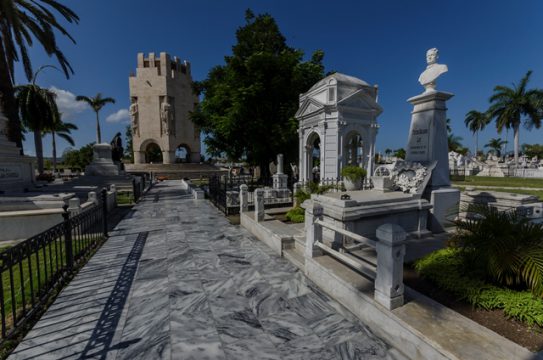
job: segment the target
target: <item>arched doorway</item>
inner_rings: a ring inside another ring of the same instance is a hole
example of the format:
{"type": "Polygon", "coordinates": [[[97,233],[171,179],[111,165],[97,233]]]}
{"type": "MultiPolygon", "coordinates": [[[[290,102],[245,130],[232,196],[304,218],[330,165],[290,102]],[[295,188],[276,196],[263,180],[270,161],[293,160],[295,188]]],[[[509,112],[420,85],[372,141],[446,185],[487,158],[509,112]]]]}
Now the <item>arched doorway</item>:
{"type": "Polygon", "coordinates": [[[306,165],[305,167],[306,171],[305,175],[307,179],[311,181],[320,182],[321,174],[320,175],[321,144],[321,140],[319,136],[315,131],[308,136],[306,146],[306,165]]]}
{"type": "Polygon", "coordinates": [[[175,155],[175,162],[178,163],[189,163],[191,159],[190,160],[190,156],[191,152],[190,149],[187,145],[183,144],[181,144],[176,148],[175,155]]]}
{"type": "Polygon", "coordinates": [[[150,142],[145,148],[145,162],[148,163],[152,163],[156,164],[159,163],[163,163],[163,157],[161,149],[159,145],[153,142],[150,142]]]}
{"type": "Polygon", "coordinates": [[[345,165],[355,166],[359,166],[363,167],[364,161],[364,144],[361,135],[357,132],[352,131],[345,138],[344,149],[344,153],[345,165]]]}

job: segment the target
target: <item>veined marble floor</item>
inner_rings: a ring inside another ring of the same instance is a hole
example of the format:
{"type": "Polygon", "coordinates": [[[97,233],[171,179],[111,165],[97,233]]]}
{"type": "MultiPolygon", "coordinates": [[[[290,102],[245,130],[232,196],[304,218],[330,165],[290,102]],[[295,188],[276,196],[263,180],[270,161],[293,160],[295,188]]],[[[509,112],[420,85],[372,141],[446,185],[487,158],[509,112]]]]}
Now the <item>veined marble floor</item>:
{"type": "Polygon", "coordinates": [[[275,254],[241,227],[231,225],[208,201],[191,199],[174,180],[156,185],[118,225],[104,245],[74,279],[11,355],[10,359],[238,359],[385,359],[393,357],[393,351],[350,313],[321,291],[294,266],[275,254]]]}

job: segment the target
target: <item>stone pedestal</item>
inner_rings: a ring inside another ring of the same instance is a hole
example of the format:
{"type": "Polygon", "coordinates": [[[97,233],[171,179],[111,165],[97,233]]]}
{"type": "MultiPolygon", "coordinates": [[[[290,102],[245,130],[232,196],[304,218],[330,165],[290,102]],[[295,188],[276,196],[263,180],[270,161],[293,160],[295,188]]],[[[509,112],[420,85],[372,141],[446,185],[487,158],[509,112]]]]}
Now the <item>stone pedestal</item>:
{"type": "Polygon", "coordinates": [[[444,232],[446,226],[450,226],[452,221],[457,215],[459,211],[460,197],[460,190],[450,187],[443,187],[441,188],[430,190],[430,202],[433,207],[430,212],[428,227],[434,233],[444,232]]]}
{"type": "Polygon", "coordinates": [[[284,160],[283,154],[278,154],[277,157],[277,173],[272,176],[273,180],[273,189],[287,189],[288,187],[288,175],[284,174],[283,160],[284,160]]]}
{"type": "Polygon", "coordinates": [[[20,149],[12,142],[8,141],[6,129],[7,127],[7,118],[3,115],[1,107],[0,110],[0,193],[18,192],[22,192],[33,187],[34,171],[31,159],[20,154],[20,149]]]}
{"type": "Polygon", "coordinates": [[[99,144],[95,144],[93,147],[93,162],[85,168],[85,176],[98,176],[119,175],[120,173],[119,166],[115,164],[112,159],[112,149],[110,144],[104,143],[99,144]]]}
{"type": "Polygon", "coordinates": [[[433,188],[445,186],[450,186],[448,154],[448,148],[446,122],[446,101],[455,95],[449,93],[436,91],[432,91],[408,99],[409,102],[414,105],[406,153],[406,161],[427,162],[437,161],[436,167],[434,168],[429,185],[433,188]]]}

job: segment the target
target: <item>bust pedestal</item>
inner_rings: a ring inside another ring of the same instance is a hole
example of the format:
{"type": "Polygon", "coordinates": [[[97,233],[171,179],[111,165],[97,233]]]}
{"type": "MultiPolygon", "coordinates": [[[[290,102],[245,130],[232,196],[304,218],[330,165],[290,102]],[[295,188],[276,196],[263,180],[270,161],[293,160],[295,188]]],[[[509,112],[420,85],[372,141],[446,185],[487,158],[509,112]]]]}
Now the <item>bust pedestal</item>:
{"type": "Polygon", "coordinates": [[[446,101],[455,95],[450,93],[435,91],[429,91],[407,100],[414,105],[406,153],[406,160],[425,163],[437,161],[424,195],[433,205],[430,216],[429,225],[432,232],[442,232],[447,224],[447,216],[458,211],[458,206],[460,199],[460,191],[450,187],[448,152],[448,138],[446,126],[446,101]]]}
{"type": "Polygon", "coordinates": [[[93,159],[92,163],[88,165],[85,169],[85,176],[96,176],[119,175],[120,173],[119,166],[114,163],[112,159],[112,149],[110,144],[104,143],[99,144],[95,144],[93,147],[93,159]]]}

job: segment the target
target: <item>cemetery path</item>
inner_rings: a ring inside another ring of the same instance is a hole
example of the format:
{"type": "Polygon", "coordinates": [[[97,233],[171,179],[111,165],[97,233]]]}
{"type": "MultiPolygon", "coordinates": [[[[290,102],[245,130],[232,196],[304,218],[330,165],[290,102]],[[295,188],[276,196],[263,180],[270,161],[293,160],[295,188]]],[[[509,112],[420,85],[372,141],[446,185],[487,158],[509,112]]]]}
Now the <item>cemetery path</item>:
{"type": "Polygon", "coordinates": [[[157,184],[111,232],[109,239],[57,298],[54,303],[14,351],[8,359],[299,359],[377,359],[394,358],[396,353],[349,312],[322,292],[295,267],[275,254],[241,227],[232,225],[207,201],[191,199],[174,180],[157,184]]]}

